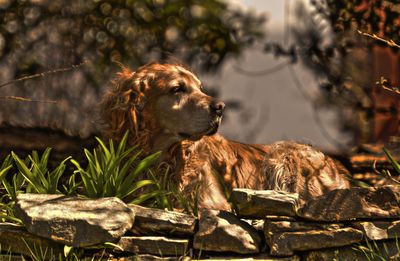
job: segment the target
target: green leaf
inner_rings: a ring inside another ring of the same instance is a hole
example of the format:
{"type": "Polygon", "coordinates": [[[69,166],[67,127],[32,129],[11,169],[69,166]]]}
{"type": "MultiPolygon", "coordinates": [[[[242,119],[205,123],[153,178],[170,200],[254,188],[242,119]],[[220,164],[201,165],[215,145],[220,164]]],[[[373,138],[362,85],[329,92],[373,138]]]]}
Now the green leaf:
{"type": "Polygon", "coordinates": [[[130,195],[139,189],[145,186],[150,185],[155,183],[151,180],[140,180],[133,184],[131,184],[130,189],[125,191],[122,191],[121,199],[122,199],[130,195]]]}
{"type": "Polygon", "coordinates": [[[27,182],[35,189],[37,193],[46,193],[46,192],[39,184],[38,186],[38,182],[35,177],[25,164],[14,152],[11,152],[13,158],[20,172],[24,177],[27,182]]]}
{"type": "Polygon", "coordinates": [[[12,165],[9,166],[0,170],[0,179],[4,178],[2,177],[5,176],[12,167],[12,165]]]}
{"type": "Polygon", "coordinates": [[[400,173],[400,165],[394,158],[390,152],[385,148],[383,148],[383,150],[390,163],[396,171],[399,175],[400,173]]]}
{"type": "Polygon", "coordinates": [[[74,174],[80,174],[81,178],[83,182],[86,194],[86,196],[91,197],[91,198],[96,197],[96,191],[91,180],[91,178],[87,171],[83,170],[80,165],[76,160],[72,159],[71,158],[71,162],[77,167],[77,170],[74,171],[74,174]]]}
{"type": "MultiPolygon", "coordinates": [[[[117,151],[117,155],[121,154],[121,153],[126,150],[125,149],[127,142],[129,134],[129,131],[126,131],[124,135],[119,144],[117,151]]],[[[136,147],[131,148],[134,149],[136,149],[136,147]]]]}
{"type": "Polygon", "coordinates": [[[97,137],[96,138],[96,139],[98,142],[100,146],[102,152],[104,152],[104,154],[106,161],[110,161],[109,160],[111,156],[111,154],[109,150],[102,140],[97,137]]]}
{"type": "Polygon", "coordinates": [[[32,166],[33,164],[33,169],[36,171],[34,176],[33,174],[32,177],[32,182],[36,183],[35,184],[35,188],[40,194],[39,190],[43,189],[45,192],[46,193],[49,187],[49,183],[47,179],[46,178],[45,170],[41,167],[37,161],[37,157],[36,159],[29,156],[32,166]]]}
{"type": "Polygon", "coordinates": [[[140,162],[134,170],[134,171],[129,174],[122,185],[121,190],[122,194],[126,194],[126,191],[129,191],[129,189],[132,184],[139,174],[146,170],[148,170],[151,165],[153,165],[158,158],[161,153],[162,152],[158,152],[148,156],[140,162]]]}
{"type": "Polygon", "coordinates": [[[138,205],[148,200],[157,196],[162,192],[158,191],[154,191],[152,192],[151,192],[144,194],[141,195],[130,202],[128,203],[131,204],[136,204],[138,205]]]}
{"type": "Polygon", "coordinates": [[[73,248],[73,246],[71,246],[65,245],[64,248],[64,257],[68,257],[68,256],[73,248]]]}

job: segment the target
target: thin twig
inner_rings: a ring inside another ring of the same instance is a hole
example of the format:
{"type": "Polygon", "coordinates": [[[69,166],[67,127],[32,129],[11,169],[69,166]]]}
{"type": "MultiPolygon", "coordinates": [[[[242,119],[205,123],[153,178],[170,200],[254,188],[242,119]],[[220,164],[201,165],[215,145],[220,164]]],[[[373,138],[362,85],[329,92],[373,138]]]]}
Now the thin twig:
{"type": "Polygon", "coordinates": [[[6,82],[2,84],[0,84],[0,88],[4,87],[8,85],[24,81],[36,78],[48,76],[47,75],[53,74],[70,71],[78,68],[87,63],[87,61],[83,61],[82,63],[78,64],[72,65],[69,67],[61,68],[53,70],[40,73],[32,75],[30,75],[15,79],[8,82],[6,82]]]}
{"type": "Polygon", "coordinates": [[[399,87],[387,87],[382,85],[381,87],[386,90],[393,92],[397,94],[400,94],[400,92],[397,88],[399,87]]]}
{"type": "Polygon", "coordinates": [[[381,77],[376,83],[376,84],[381,86],[382,88],[391,92],[393,92],[397,94],[400,94],[400,88],[395,86],[392,86],[389,81],[389,80],[382,76],[381,77]]]}
{"type": "Polygon", "coordinates": [[[55,104],[60,102],[59,101],[53,100],[37,100],[29,98],[22,97],[18,96],[0,96],[0,99],[7,99],[19,101],[23,102],[27,102],[44,103],[51,103],[55,104]]]}
{"type": "Polygon", "coordinates": [[[389,46],[399,48],[400,50],[400,45],[396,43],[391,39],[388,40],[380,37],[373,33],[373,34],[368,33],[357,30],[357,32],[361,35],[366,36],[371,38],[385,43],[389,46]]]}

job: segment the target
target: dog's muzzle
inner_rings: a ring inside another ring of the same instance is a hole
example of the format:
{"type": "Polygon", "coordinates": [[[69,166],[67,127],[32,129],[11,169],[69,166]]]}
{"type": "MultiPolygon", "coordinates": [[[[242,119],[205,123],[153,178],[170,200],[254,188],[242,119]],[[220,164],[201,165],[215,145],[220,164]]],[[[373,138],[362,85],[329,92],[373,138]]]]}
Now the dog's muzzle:
{"type": "Polygon", "coordinates": [[[225,107],[225,103],[221,101],[217,100],[213,100],[210,105],[210,110],[212,114],[217,116],[218,117],[222,117],[225,107]]]}

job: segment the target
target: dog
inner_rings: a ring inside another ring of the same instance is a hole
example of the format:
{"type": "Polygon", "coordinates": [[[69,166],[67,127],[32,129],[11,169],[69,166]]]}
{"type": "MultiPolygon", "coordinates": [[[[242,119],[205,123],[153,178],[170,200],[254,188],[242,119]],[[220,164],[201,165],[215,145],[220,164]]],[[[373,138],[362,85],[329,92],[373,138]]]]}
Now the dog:
{"type": "Polygon", "coordinates": [[[198,77],[188,68],[179,64],[151,63],[140,67],[135,72],[125,68],[118,74],[111,87],[101,101],[101,114],[105,124],[105,134],[115,140],[120,140],[126,131],[130,132],[130,143],[139,145],[146,154],[162,151],[160,160],[171,163],[174,180],[179,184],[179,188],[184,195],[193,200],[197,195],[199,207],[223,210],[230,210],[226,191],[235,188],[247,188],[259,190],[268,189],[298,193],[301,200],[308,200],[333,190],[347,188],[351,185],[346,177],[347,170],[331,158],[310,146],[289,141],[283,141],[268,145],[251,145],[225,139],[217,133],[226,106],[223,102],[206,94],[198,77]]]}

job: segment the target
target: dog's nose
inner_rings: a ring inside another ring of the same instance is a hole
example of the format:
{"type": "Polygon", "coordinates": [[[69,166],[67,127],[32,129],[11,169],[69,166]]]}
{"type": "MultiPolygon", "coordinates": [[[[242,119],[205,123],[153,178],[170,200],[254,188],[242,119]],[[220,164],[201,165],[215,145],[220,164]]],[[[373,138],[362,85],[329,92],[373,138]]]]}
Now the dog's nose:
{"type": "Polygon", "coordinates": [[[222,116],[223,112],[225,108],[225,103],[221,101],[215,100],[217,101],[213,101],[210,105],[210,108],[212,112],[214,112],[216,115],[221,116],[222,116]]]}

